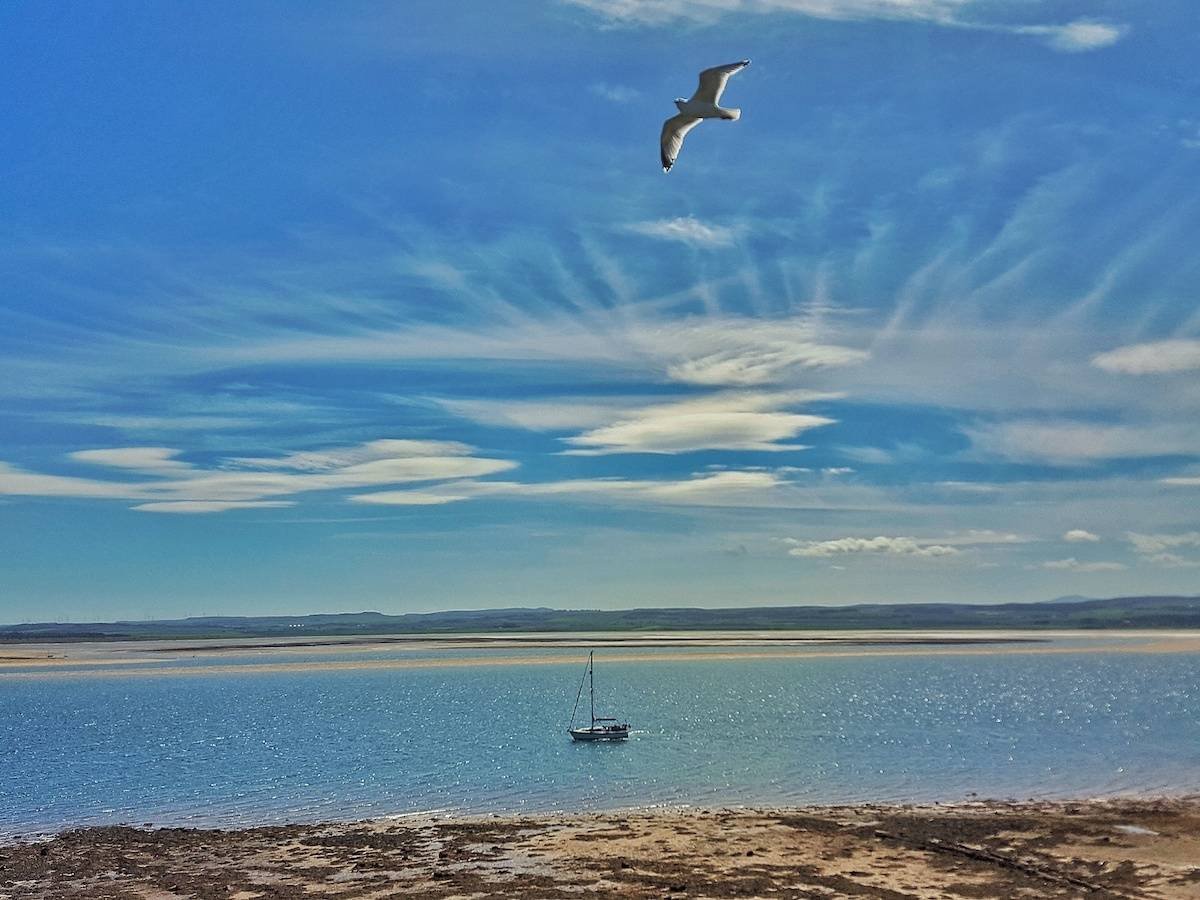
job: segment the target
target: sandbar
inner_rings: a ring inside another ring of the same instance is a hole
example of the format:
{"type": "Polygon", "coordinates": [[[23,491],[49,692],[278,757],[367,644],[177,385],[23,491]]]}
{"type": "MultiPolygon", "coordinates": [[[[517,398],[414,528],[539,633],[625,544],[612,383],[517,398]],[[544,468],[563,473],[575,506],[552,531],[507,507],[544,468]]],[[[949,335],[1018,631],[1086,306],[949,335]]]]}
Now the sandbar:
{"type": "Polygon", "coordinates": [[[1200,653],[1200,634],[1193,632],[904,632],[782,633],[765,635],[749,633],[686,633],[534,636],[500,638],[463,635],[431,640],[424,638],[350,638],[334,641],[264,642],[260,640],[196,642],[163,641],[32,645],[19,648],[0,648],[0,681],[51,678],[111,677],[132,678],[188,677],[443,668],[572,665],[578,660],[565,654],[538,651],[604,649],[605,663],[640,662],[681,663],[864,657],[1127,653],[1200,653]]]}

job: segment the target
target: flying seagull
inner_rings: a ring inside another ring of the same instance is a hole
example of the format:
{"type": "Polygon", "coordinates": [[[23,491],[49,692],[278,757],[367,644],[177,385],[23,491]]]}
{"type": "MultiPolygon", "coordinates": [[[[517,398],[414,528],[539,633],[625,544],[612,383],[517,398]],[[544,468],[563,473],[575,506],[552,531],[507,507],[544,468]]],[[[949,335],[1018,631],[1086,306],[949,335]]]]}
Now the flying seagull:
{"type": "Polygon", "coordinates": [[[690,99],[677,98],[674,102],[679,112],[664,122],[660,139],[661,162],[665,174],[672,168],[681,149],[685,137],[702,119],[713,118],[736,120],[740,117],[740,109],[726,109],[717,105],[730,77],[751,63],[747,58],[738,62],[705,69],[699,74],[699,86],[690,99]]]}

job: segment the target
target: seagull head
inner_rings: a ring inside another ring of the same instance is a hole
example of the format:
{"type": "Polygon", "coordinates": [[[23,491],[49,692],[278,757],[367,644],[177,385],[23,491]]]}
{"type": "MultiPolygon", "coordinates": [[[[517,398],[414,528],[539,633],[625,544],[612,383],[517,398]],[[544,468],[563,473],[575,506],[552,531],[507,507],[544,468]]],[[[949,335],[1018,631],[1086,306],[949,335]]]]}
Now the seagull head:
{"type": "Polygon", "coordinates": [[[682,111],[682,106],[688,101],[684,98],[676,98],[673,103],[682,111]]]}

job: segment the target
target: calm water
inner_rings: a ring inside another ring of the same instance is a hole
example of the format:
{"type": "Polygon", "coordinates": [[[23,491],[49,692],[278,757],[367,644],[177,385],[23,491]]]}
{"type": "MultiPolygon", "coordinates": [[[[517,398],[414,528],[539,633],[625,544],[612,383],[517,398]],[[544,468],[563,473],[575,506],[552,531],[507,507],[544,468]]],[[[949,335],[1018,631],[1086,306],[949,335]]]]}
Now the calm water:
{"type": "MultiPolygon", "coordinates": [[[[24,833],[86,823],[225,824],[352,818],[420,811],[532,811],[665,804],[724,805],[963,799],[971,794],[1015,798],[1200,791],[1200,658],[1193,654],[1082,653],[943,656],[701,660],[679,650],[669,662],[598,660],[598,685],[604,710],[627,717],[639,731],[625,744],[573,744],[564,732],[582,670],[580,651],[533,651],[562,657],[552,664],[142,677],[0,679],[0,833],[24,833]]],[[[455,650],[416,654],[397,649],[390,657],[455,656],[455,650]]],[[[474,650],[457,654],[477,658],[490,652],[474,650]]]]}

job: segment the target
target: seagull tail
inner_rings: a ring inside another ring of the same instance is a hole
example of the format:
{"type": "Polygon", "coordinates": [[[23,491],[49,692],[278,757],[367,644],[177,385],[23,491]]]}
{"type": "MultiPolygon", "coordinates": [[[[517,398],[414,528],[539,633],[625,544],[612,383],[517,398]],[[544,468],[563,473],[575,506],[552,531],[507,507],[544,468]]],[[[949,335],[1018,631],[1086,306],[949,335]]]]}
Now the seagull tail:
{"type": "Polygon", "coordinates": [[[720,108],[720,118],[733,121],[740,119],[741,113],[741,108],[734,108],[730,109],[720,108]]]}

